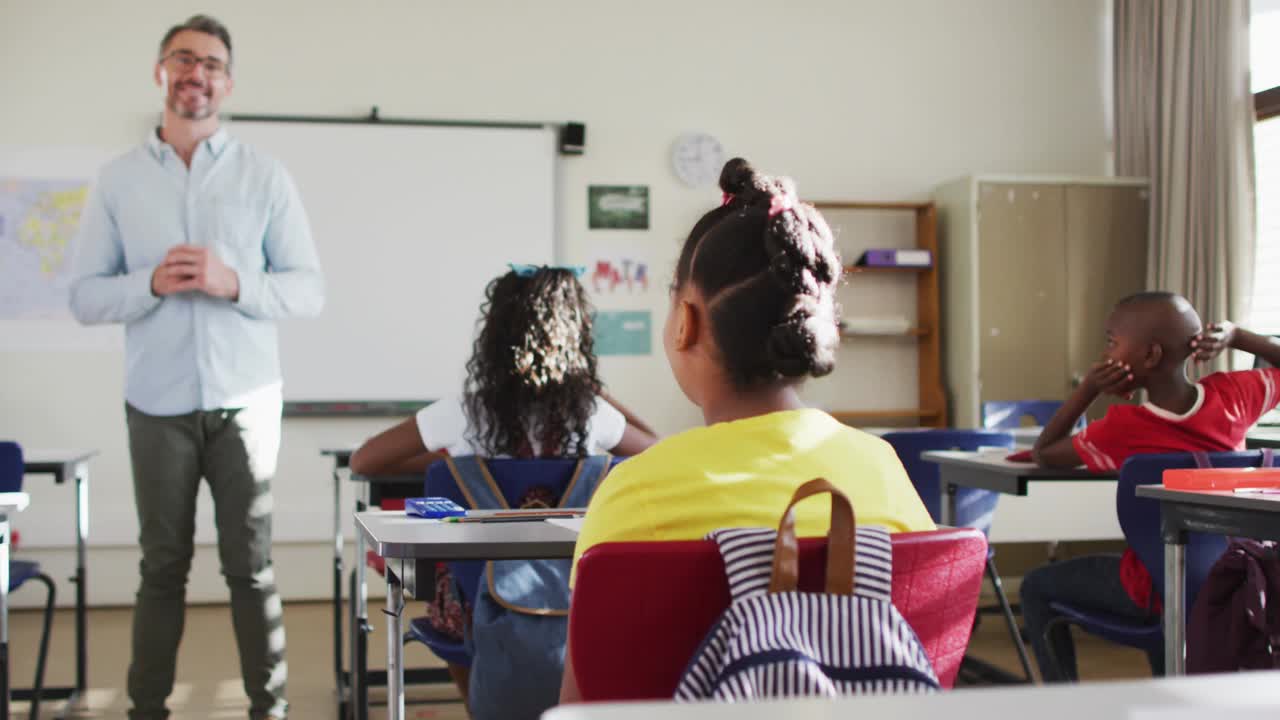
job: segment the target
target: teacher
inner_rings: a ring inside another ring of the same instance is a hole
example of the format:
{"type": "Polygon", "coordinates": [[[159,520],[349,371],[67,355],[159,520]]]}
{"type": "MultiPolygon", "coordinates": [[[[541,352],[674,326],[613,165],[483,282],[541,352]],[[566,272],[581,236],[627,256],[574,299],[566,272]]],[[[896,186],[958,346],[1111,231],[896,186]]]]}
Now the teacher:
{"type": "Polygon", "coordinates": [[[126,414],[142,555],[127,683],[133,720],[165,719],[184,622],[186,585],[192,557],[197,492],[201,478],[207,480],[214,503],[221,569],[230,591],[232,618],[252,720],[286,717],[285,633],[271,559],[271,479],[275,472],[281,432],[282,385],[275,320],[318,314],[324,304],[322,275],[306,215],[291,177],[278,162],[235,140],[219,125],[218,108],[233,89],[231,40],[228,30],[214,18],[198,15],[167,31],[161,43],[153,78],[164,94],[163,121],[139,147],[109,163],[101,172],[82,219],[71,297],[72,313],[84,324],[124,323],[126,335],[126,414]]]}

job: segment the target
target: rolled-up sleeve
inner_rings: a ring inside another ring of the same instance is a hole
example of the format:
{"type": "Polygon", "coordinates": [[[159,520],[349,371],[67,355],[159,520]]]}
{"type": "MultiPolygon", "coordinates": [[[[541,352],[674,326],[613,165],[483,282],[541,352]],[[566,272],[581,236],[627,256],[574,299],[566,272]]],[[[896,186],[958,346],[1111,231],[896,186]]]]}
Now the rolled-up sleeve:
{"type": "Polygon", "coordinates": [[[319,315],[324,306],[324,280],[308,219],[296,186],[283,166],[278,166],[273,180],[272,206],[264,240],[265,268],[236,267],[240,288],[236,307],[247,316],[267,320],[319,315]]]}
{"type": "Polygon", "coordinates": [[[81,324],[128,323],[140,318],[156,308],[163,301],[151,293],[152,267],[135,268],[132,272],[126,269],[123,241],[110,209],[104,186],[104,179],[100,177],[91,193],[82,217],[77,237],[69,309],[81,324]]]}

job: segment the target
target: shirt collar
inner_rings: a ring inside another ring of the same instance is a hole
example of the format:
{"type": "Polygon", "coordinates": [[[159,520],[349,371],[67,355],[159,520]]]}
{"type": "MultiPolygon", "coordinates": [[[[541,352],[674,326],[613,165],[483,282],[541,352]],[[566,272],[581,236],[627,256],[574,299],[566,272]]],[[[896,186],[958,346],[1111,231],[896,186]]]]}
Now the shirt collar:
{"type": "MultiPolygon", "coordinates": [[[[203,141],[214,157],[218,157],[228,145],[231,136],[225,128],[220,127],[215,133],[203,141]]],[[[165,152],[171,152],[173,148],[161,139],[159,125],[147,136],[147,146],[157,160],[162,159],[165,152]]]]}
{"type": "Polygon", "coordinates": [[[1205,390],[1202,383],[1197,383],[1195,386],[1197,392],[1197,396],[1193,406],[1184,413],[1180,414],[1175,413],[1155,405],[1149,401],[1143,403],[1142,407],[1146,408],[1150,412],[1160,418],[1170,422],[1182,422],[1187,420],[1196,414],[1201,408],[1204,402],[1205,396],[1205,390]]]}

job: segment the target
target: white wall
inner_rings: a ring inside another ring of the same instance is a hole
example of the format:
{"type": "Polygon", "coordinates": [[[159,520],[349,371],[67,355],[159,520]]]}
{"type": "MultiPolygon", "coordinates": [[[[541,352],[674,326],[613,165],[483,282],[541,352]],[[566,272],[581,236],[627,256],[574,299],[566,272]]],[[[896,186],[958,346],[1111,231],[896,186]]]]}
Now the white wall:
{"type": "MultiPolygon", "coordinates": [[[[561,213],[569,260],[585,263],[604,250],[651,259],[656,288],[640,302],[654,311],[656,328],[665,313],[665,285],[678,243],[697,216],[718,201],[718,190],[685,190],[669,169],[670,144],[680,132],[696,129],[714,133],[731,154],[743,154],[768,171],[796,176],[803,196],[812,199],[923,199],[942,180],[971,172],[1101,174],[1108,166],[1104,71],[1106,0],[803,0],[765,8],[728,0],[540,3],[395,0],[363,4],[340,2],[138,2],[113,4],[0,0],[0,143],[39,146],[83,145],[122,150],[139,141],[160,106],[150,75],[157,42],[167,26],[196,11],[212,11],[234,31],[236,87],[228,111],[291,114],[358,114],[377,104],[384,116],[468,119],[575,120],[587,123],[587,154],[562,161],[561,213]],[[648,233],[586,230],[587,184],[649,184],[653,215],[648,233]]],[[[103,450],[93,467],[93,523],[99,528],[132,527],[132,499],[122,415],[122,362],[118,349],[102,352],[0,352],[0,435],[43,446],[94,446],[103,450]]],[[[688,427],[700,419],[673,384],[659,350],[653,357],[602,361],[604,376],[614,393],[666,432],[688,427]]],[[[314,486],[317,523],[329,512],[329,468],[316,451],[324,443],[358,441],[384,423],[352,421],[288,421],[277,484],[314,486]]],[[[913,365],[885,360],[882,350],[848,351],[840,377],[822,387],[818,403],[833,407],[914,405],[913,365]]],[[[98,553],[91,596],[98,602],[128,602],[133,595],[136,555],[121,550],[98,553]]],[[[30,481],[35,503],[56,509],[16,523],[35,539],[71,538],[70,493],[30,481]]],[[[281,582],[290,597],[327,594],[327,548],[319,544],[289,553],[314,558],[314,573],[290,572],[281,582]]],[[[223,591],[212,571],[193,581],[192,598],[217,599],[223,591]]],[[[39,553],[62,576],[70,561],[64,550],[39,553]]],[[[851,313],[870,301],[856,294],[844,300],[851,313]]]]}

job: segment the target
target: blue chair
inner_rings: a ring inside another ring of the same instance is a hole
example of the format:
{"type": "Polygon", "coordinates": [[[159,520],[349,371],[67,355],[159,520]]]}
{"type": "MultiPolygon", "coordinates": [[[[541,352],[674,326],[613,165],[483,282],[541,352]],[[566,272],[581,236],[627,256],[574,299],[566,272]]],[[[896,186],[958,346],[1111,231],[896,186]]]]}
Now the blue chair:
{"type": "MultiPolygon", "coordinates": [[[[534,488],[546,488],[557,497],[563,494],[573,476],[578,460],[569,458],[548,459],[491,459],[487,464],[506,502],[512,507],[518,507],[523,497],[534,488]]],[[[445,635],[433,628],[426,617],[411,620],[405,636],[406,642],[411,640],[421,642],[440,658],[453,665],[470,667],[471,656],[464,642],[445,635]]],[[[427,469],[424,491],[425,496],[446,497],[466,508],[469,504],[452,476],[446,463],[438,460],[427,469]]],[[[458,583],[460,596],[465,603],[471,604],[476,596],[485,566],[483,561],[447,562],[450,572],[458,583]]],[[[625,458],[614,458],[611,467],[615,466],[625,458]]]]}
{"type": "MultiPolygon", "coordinates": [[[[941,485],[938,465],[921,459],[922,452],[941,450],[962,450],[973,451],[985,447],[1014,448],[1014,438],[1010,433],[985,430],[922,430],[888,433],[882,437],[894,448],[915,488],[935,522],[940,521],[941,505],[941,485]]],[[[986,536],[989,532],[999,494],[988,490],[961,487],[957,488],[955,526],[978,528],[986,536]]],[[[994,550],[988,548],[986,572],[992,584],[1028,682],[1033,678],[1029,658],[994,561],[994,550]]]]}
{"type": "MultiPolygon", "coordinates": [[[[31,579],[46,585],[47,597],[43,618],[43,629],[37,659],[34,683],[32,689],[29,716],[30,720],[38,720],[56,594],[54,582],[50,577],[42,573],[38,564],[33,562],[10,560],[8,590],[11,594],[31,579]]],[[[21,448],[16,442],[0,441],[0,492],[18,492],[22,490],[24,475],[24,462],[21,448]]]]}
{"type": "MultiPolygon", "coordinates": [[[[1162,483],[1164,470],[1194,468],[1198,466],[1193,454],[1135,455],[1121,466],[1116,495],[1116,513],[1126,541],[1151,575],[1154,596],[1164,597],[1164,546],[1160,528],[1161,517],[1159,501],[1136,496],[1135,490],[1138,485],[1162,483]]],[[[1046,627],[1046,640],[1051,656],[1061,675],[1061,664],[1048,641],[1048,634],[1061,625],[1072,625],[1115,643],[1145,651],[1151,660],[1156,675],[1162,675],[1164,639],[1161,620],[1156,616],[1146,623],[1055,602],[1049,605],[1057,615],[1046,627]]],[[[1226,550],[1227,540],[1224,536],[1189,533],[1185,554],[1186,572],[1186,607],[1191,607],[1212,566],[1226,550]]],[[[1226,468],[1256,467],[1261,463],[1262,452],[1240,452],[1213,453],[1206,455],[1213,467],[1226,468]]]]}
{"type": "MultiPolygon", "coordinates": [[[[1030,417],[1036,425],[1044,427],[1063,404],[1059,401],[1037,400],[1023,400],[1021,401],[987,401],[982,404],[982,423],[984,429],[995,430],[1010,430],[1021,427],[1023,418],[1030,417]]],[[[1082,414],[1074,426],[1075,431],[1085,428],[1087,420],[1082,414]]]]}

